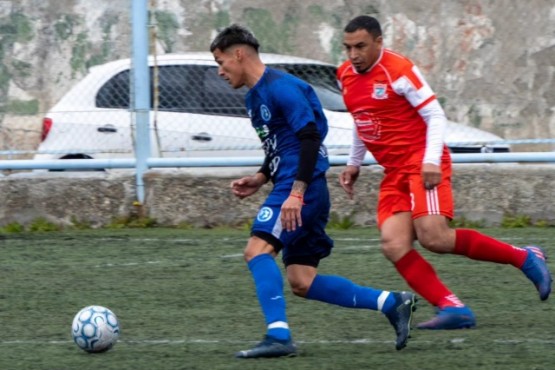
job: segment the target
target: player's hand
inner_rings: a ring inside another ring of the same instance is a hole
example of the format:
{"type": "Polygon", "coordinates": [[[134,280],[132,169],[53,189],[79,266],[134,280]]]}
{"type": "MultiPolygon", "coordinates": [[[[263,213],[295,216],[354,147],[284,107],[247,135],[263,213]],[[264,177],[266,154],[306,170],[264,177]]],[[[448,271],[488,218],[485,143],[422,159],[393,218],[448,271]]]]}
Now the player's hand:
{"type": "Polygon", "coordinates": [[[237,180],[232,181],[230,185],[233,194],[239,198],[242,199],[251,195],[257,192],[260,187],[265,183],[265,176],[258,174],[251,176],[247,176],[237,180]]]}
{"type": "Polygon", "coordinates": [[[422,167],[422,179],[425,189],[430,190],[436,187],[441,181],[441,177],[442,175],[440,166],[434,164],[428,163],[424,163],[422,167]]]}
{"type": "Polygon", "coordinates": [[[340,185],[348,195],[350,199],[353,199],[354,193],[354,184],[358,178],[360,171],[359,167],[350,165],[348,165],[342,172],[339,176],[340,185]]]}
{"type": "Polygon", "coordinates": [[[286,200],[283,204],[281,208],[281,222],[284,229],[288,231],[295,231],[297,227],[302,227],[302,222],[301,211],[304,204],[302,195],[296,193],[292,193],[286,200]]]}

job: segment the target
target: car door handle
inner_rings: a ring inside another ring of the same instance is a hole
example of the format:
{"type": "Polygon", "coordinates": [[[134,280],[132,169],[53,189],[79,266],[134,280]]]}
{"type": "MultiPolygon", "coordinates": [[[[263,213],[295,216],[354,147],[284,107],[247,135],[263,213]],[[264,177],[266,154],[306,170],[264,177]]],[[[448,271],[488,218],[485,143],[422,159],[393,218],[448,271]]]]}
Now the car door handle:
{"type": "Polygon", "coordinates": [[[116,133],[117,131],[117,129],[112,125],[108,125],[110,124],[103,126],[97,128],[97,131],[103,133],[116,133]]]}
{"type": "Polygon", "coordinates": [[[192,140],[198,141],[207,142],[212,140],[212,138],[208,133],[203,132],[191,136],[192,140]]]}

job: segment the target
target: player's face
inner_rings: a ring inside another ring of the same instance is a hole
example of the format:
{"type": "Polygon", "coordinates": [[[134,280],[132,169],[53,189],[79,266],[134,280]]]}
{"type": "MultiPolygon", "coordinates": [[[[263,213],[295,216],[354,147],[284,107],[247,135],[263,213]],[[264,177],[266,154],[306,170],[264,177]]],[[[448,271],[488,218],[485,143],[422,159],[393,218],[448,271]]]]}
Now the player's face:
{"type": "Polygon", "coordinates": [[[218,71],[219,76],[223,78],[235,89],[239,88],[245,85],[245,75],[242,64],[240,62],[240,58],[238,54],[238,49],[232,47],[223,52],[219,49],[214,50],[213,55],[219,66],[218,71]]]}
{"type": "Polygon", "coordinates": [[[374,37],[364,29],[360,29],[350,33],[345,32],[343,42],[346,52],[348,58],[357,72],[362,73],[366,72],[378,59],[381,52],[383,40],[382,36],[374,37]]]}

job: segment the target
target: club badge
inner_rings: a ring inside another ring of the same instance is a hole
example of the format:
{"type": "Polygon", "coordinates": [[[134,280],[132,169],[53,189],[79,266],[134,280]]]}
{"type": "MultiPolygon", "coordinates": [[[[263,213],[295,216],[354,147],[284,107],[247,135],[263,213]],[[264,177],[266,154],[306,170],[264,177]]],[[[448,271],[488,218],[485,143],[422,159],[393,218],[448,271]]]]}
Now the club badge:
{"type": "Polygon", "coordinates": [[[373,85],[373,89],[372,98],[380,100],[386,99],[388,98],[387,89],[387,84],[377,83],[373,85]]]}

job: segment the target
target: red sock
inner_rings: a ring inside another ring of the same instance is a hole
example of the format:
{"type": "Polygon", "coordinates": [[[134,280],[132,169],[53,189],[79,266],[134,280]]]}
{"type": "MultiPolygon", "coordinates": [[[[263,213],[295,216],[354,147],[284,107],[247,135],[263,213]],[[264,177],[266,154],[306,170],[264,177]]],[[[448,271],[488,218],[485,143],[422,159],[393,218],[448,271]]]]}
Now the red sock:
{"type": "Polygon", "coordinates": [[[414,248],[394,264],[400,274],[414,291],[433,305],[442,308],[449,306],[461,307],[463,304],[440,280],[431,264],[426,261],[414,248]]]}
{"type": "Polygon", "coordinates": [[[510,264],[520,269],[527,258],[527,252],[525,249],[516,247],[470,229],[456,229],[455,254],[463,255],[475,260],[494,262],[497,263],[510,264]]]}

